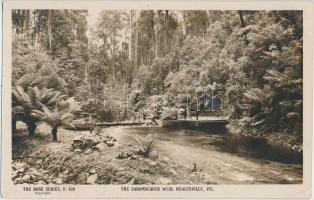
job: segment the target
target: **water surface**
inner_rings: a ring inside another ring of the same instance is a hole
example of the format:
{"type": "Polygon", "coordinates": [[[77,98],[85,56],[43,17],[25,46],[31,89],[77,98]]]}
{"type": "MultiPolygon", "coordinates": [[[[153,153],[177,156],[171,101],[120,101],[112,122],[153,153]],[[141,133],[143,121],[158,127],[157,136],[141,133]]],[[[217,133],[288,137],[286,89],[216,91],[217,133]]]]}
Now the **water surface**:
{"type": "Polygon", "coordinates": [[[201,171],[208,174],[218,183],[226,184],[245,183],[302,183],[302,163],[303,159],[301,153],[291,151],[287,149],[274,145],[270,145],[264,140],[229,133],[228,130],[222,131],[223,130],[216,131],[212,130],[208,132],[191,130],[169,129],[158,127],[112,127],[102,129],[102,134],[109,134],[114,136],[122,143],[132,143],[134,134],[143,137],[149,133],[157,135],[158,141],[156,149],[164,156],[181,164],[192,168],[194,162],[201,171]]]}

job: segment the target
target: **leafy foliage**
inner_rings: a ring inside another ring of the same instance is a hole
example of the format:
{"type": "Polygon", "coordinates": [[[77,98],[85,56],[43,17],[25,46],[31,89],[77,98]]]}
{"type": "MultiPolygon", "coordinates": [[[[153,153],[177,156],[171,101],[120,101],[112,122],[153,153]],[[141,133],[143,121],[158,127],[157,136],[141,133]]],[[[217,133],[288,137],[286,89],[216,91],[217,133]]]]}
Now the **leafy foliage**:
{"type": "Polygon", "coordinates": [[[12,117],[16,123],[16,120],[20,120],[26,123],[28,127],[29,134],[32,136],[34,133],[39,119],[34,118],[31,114],[34,110],[39,109],[44,105],[46,105],[50,107],[54,107],[58,102],[65,98],[65,95],[58,91],[54,91],[53,89],[40,89],[37,87],[28,87],[26,91],[22,86],[14,86],[12,89],[12,117]]]}
{"type": "MultiPolygon", "coordinates": [[[[221,115],[226,115],[231,120],[238,120],[246,130],[258,132],[264,134],[271,132],[298,133],[302,136],[303,74],[303,25],[302,12],[298,11],[186,11],[166,10],[119,11],[107,10],[101,12],[96,24],[87,38],[87,11],[77,10],[35,10],[30,13],[26,12],[14,11],[12,17],[15,36],[13,46],[14,84],[21,86],[28,92],[28,87],[51,88],[64,92],[82,102],[84,111],[98,114],[98,120],[121,120],[130,119],[130,116],[153,113],[157,110],[150,101],[143,103],[140,99],[153,99],[160,96],[166,100],[158,103],[159,109],[164,106],[162,118],[172,118],[182,102],[188,100],[183,95],[190,95],[190,109],[196,109],[196,104],[202,97],[202,92],[211,91],[213,96],[217,95],[223,99],[221,115]],[[116,109],[128,99],[127,93],[133,98],[127,102],[128,109],[116,109]],[[28,16],[33,12],[34,26],[27,26],[28,16]]],[[[202,105],[210,106],[205,100],[202,105]]],[[[15,111],[21,110],[18,106],[15,111]]]]}
{"type": "Polygon", "coordinates": [[[65,110],[61,111],[59,110],[55,110],[51,111],[49,108],[42,104],[41,105],[41,110],[33,110],[31,114],[31,115],[39,121],[47,124],[51,126],[52,128],[53,141],[57,141],[57,129],[61,126],[66,127],[70,127],[75,129],[75,127],[72,123],[73,118],[74,116],[70,113],[65,110]]]}
{"type": "Polygon", "coordinates": [[[27,115],[34,109],[41,107],[41,104],[48,105],[46,106],[52,107],[56,105],[59,101],[65,98],[65,95],[58,91],[54,91],[53,89],[40,89],[37,87],[28,87],[28,90],[26,91],[20,86],[14,86],[12,90],[12,106],[14,107],[19,106],[23,108],[23,112],[26,116],[27,115]]]}
{"type": "Polygon", "coordinates": [[[47,107],[44,105],[42,105],[41,110],[35,110],[31,113],[33,117],[37,118],[38,119],[42,122],[46,123],[52,127],[53,128],[57,128],[61,126],[75,128],[71,121],[73,117],[73,116],[71,113],[63,112],[56,110],[52,111],[47,107]]]}
{"type": "Polygon", "coordinates": [[[179,112],[177,108],[166,108],[166,106],[163,110],[163,112],[161,116],[161,119],[166,120],[176,120],[178,116],[179,112]]]}
{"type": "Polygon", "coordinates": [[[154,147],[157,142],[157,138],[151,134],[149,134],[144,137],[146,138],[142,138],[138,136],[134,136],[134,143],[139,150],[138,153],[146,157],[149,157],[154,148],[154,147]]]}

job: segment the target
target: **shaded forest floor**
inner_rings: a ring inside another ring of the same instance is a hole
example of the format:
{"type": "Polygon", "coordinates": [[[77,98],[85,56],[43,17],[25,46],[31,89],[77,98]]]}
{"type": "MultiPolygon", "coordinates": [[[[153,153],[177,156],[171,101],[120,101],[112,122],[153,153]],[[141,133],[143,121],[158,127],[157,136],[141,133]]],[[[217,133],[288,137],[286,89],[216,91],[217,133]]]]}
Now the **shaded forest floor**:
{"type": "Polygon", "coordinates": [[[93,137],[90,136],[88,132],[78,132],[61,129],[58,134],[60,142],[56,143],[51,141],[50,129],[46,126],[42,126],[38,129],[40,133],[30,139],[26,133],[19,133],[13,137],[13,171],[12,178],[15,184],[29,183],[30,184],[47,184],[51,183],[58,184],[195,184],[197,183],[210,184],[214,183],[209,175],[199,172],[192,172],[193,170],[172,161],[166,157],[158,154],[158,152],[153,152],[153,157],[147,158],[137,154],[134,145],[128,144],[120,144],[114,139],[114,144],[109,146],[102,144],[96,144],[92,148],[78,149],[73,149],[72,143],[75,138],[81,137],[85,137],[95,141],[93,137]]]}

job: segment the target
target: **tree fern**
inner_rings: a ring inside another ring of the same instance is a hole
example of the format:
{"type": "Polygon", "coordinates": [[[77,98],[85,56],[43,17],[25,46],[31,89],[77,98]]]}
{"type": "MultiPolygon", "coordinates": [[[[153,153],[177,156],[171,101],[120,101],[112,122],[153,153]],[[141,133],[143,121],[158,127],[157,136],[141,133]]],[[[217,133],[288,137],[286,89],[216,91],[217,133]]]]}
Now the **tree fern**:
{"type": "Polygon", "coordinates": [[[32,110],[34,111],[30,114],[41,122],[45,123],[52,127],[52,131],[53,141],[57,142],[57,132],[58,128],[62,126],[65,127],[70,127],[75,129],[75,127],[72,123],[72,121],[74,116],[70,113],[66,111],[62,111],[56,110],[52,111],[46,106],[42,104],[41,105],[41,110],[32,110]]]}
{"type": "Polygon", "coordinates": [[[27,124],[29,128],[29,134],[33,136],[38,120],[30,114],[35,110],[39,110],[42,108],[42,104],[52,108],[61,100],[66,97],[61,92],[50,89],[43,88],[41,89],[37,87],[29,87],[25,89],[21,86],[14,86],[12,89],[12,114],[15,119],[21,120],[27,124]]]}

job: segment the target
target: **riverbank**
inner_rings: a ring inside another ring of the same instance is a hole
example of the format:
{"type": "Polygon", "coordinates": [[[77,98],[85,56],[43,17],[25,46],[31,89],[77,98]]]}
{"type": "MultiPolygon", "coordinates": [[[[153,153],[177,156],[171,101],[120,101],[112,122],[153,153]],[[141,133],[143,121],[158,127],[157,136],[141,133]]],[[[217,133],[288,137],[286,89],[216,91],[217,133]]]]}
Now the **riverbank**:
{"type": "Polygon", "coordinates": [[[291,154],[288,152],[269,145],[263,142],[262,143],[255,139],[252,140],[244,136],[231,134],[221,131],[217,131],[205,132],[192,130],[159,128],[155,127],[110,127],[101,130],[101,134],[105,135],[109,134],[113,136],[122,143],[128,143],[134,135],[144,137],[148,134],[156,135],[158,141],[155,147],[158,152],[162,155],[166,155],[170,160],[190,168],[195,163],[197,169],[211,176],[215,183],[220,184],[289,184],[293,184],[302,183],[302,162],[299,161],[299,155],[291,154]]]}
{"type": "Polygon", "coordinates": [[[302,183],[302,166],[293,155],[288,154],[284,151],[279,151],[267,145],[247,141],[244,136],[238,136],[216,132],[209,133],[190,130],[174,130],[157,127],[110,127],[99,130],[99,134],[89,134],[89,131],[72,131],[61,129],[57,133],[60,142],[56,143],[51,142],[50,128],[41,126],[36,130],[40,133],[31,139],[24,132],[13,137],[13,182],[17,184],[47,184],[51,183],[58,184],[64,183],[69,184],[191,184],[293,184],[302,183]],[[158,140],[150,157],[139,155],[132,144],[135,136],[143,138],[150,134],[156,136],[158,140]],[[255,145],[251,148],[247,148],[247,145],[255,145]],[[258,152],[262,149],[268,152],[258,152]]]}
{"type": "Polygon", "coordinates": [[[237,121],[230,121],[228,125],[227,126],[230,132],[230,133],[239,134],[250,137],[266,140],[269,144],[281,146],[281,147],[286,148],[290,150],[299,152],[303,152],[303,142],[302,138],[298,135],[294,134],[288,134],[275,132],[264,134],[259,133],[261,132],[247,131],[244,130],[239,126],[237,121]]]}
{"type": "MultiPolygon", "coordinates": [[[[238,121],[229,121],[229,122],[226,126],[228,129],[230,133],[242,135],[258,139],[262,139],[266,140],[268,144],[280,146],[284,148],[288,149],[292,151],[296,151],[302,153],[303,151],[303,142],[302,137],[296,134],[288,134],[275,132],[264,134],[259,133],[261,132],[245,131],[238,125],[238,121]]],[[[154,125],[148,121],[144,122],[140,125],[130,127],[162,127],[162,121],[160,120],[157,125],[154,125]]],[[[200,116],[200,122],[203,118],[203,120],[218,119],[222,119],[224,118],[206,117],[202,116],[201,118],[200,116]]],[[[184,126],[178,126],[178,128],[182,128],[184,126]]],[[[202,130],[206,130],[206,128],[204,129],[202,130]]]]}
{"type": "Polygon", "coordinates": [[[39,133],[33,138],[29,138],[26,133],[21,133],[17,135],[13,136],[13,146],[12,150],[13,160],[13,170],[12,179],[15,184],[82,184],[159,184],[163,185],[170,184],[215,184],[209,175],[179,164],[162,155],[155,151],[150,158],[137,154],[137,148],[130,143],[126,144],[121,144],[112,137],[104,137],[111,140],[104,142],[97,142],[98,135],[91,136],[87,131],[78,132],[61,129],[58,134],[60,142],[56,143],[52,142],[49,128],[45,126],[38,128],[39,133]],[[86,140],[91,146],[84,147],[84,149],[77,148],[75,141],[86,140]]]}

